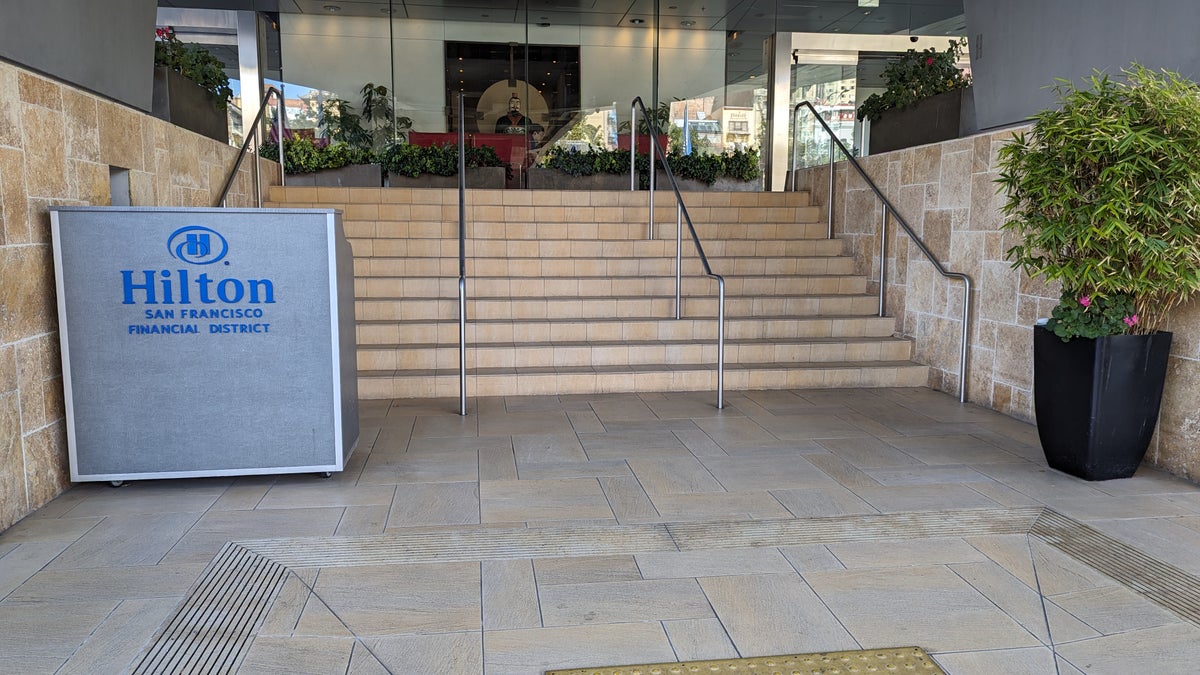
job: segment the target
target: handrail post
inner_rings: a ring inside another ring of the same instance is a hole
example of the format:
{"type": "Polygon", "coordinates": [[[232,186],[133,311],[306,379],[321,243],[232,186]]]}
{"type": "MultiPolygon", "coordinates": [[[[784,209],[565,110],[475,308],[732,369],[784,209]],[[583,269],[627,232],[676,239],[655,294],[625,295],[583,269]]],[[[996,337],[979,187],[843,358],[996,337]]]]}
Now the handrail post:
{"type": "Polygon", "coordinates": [[[677,204],[677,229],[676,250],[675,279],[675,319],[681,319],[681,270],[682,226],[683,217],[682,210],[682,204],[677,204]]]}
{"type": "Polygon", "coordinates": [[[834,176],[835,172],[834,155],[834,138],[831,136],[829,144],[829,191],[827,215],[828,225],[828,234],[827,238],[832,239],[833,235],[834,189],[834,176]]]}
{"type": "Polygon", "coordinates": [[[724,333],[725,321],[725,283],[724,278],[718,275],[714,275],[718,283],[718,364],[717,373],[717,409],[723,409],[724,369],[724,347],[725,337],[724,333]]]}
{"type": "Polygon", "coordinates": [[[649,162],[649,216],[648,239],[654,239],[654,206],[656,187],[655,181],[656,167],[655,157],[658,151],[658,140],[657,135],[651,124],[651,119],[647,113],[646,118],[652,148],[648,154],[649,162]]]}
{"type": "Polygon", "coordinates": [[[964,285],[964,294],[961,337],[959,371],[960,376],[959,399],[960,403],[965,403],[966,399],[967,374],[967,354],[970,308],[971,282],[969,277],[963,274],[962,278],[964,285]]]}
{"type": "Polygon", "coordinates": [[[879,295],[879,305],[878,316],[881,317],[885,316],[885,291],[886,265],[887,261],[886,256],[886,247],[888,208],[886,203],[882,203],[881,208],[880,251],[879,295]]]}
{"type": "Polygon", "coordinates": [[[636,132],[637,110],[637,97],[631,105],[630,140],[630,152],[631,156],[630,163],[631,168],[630,179],[630,191],[637,191],[636,158],[636,132]]]}
{"type": "Polygon", "coordinates": [[[798,122],[799,106],[793,109],[792,122],[793,135],[791,165],[791,184],[790,191],[796,192],[796,177],[798,162],[799,130],[798,122]]]}
{"type": "Polygon", "coordinates": [[[459,295],[459,343],[460,415],[465,416],[467,413],[466,402],[466,310],[465,223],[465,189],[466,185],[465,156],[464,94],[460,93],[458,99],[458,135],[459,155],[458,159],[459,189],[459,277],[458,285],[459,295]]]}
{"type": "Polygon", "coordinates": [[[283,84],[281,83],[278,97],[279,101],[277,108],[277,128],[279,157],[280,173],[280,187],[286,187],[284,165],[284,105],[286,100],[283,93],[283,84]]]}

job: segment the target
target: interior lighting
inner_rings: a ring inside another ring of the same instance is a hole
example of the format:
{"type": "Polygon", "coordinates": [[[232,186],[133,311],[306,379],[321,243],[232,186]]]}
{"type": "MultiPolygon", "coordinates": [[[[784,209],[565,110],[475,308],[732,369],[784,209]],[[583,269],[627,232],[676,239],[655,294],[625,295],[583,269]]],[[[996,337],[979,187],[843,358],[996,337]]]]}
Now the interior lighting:
{"type": "Polygon", "coordinates": [[[634,19],[630,19],[630,23],[634,25],[641,25],[645,23],[645,19],[636,18],[632,18],[634,19]]]}
{"type": "Polygon", "coordinates": [[[332,13],[341,12],[342,7],[338,5],[328,4],[323,6],[323,9],[328,12],[332,13]]]}
{"type": "Polygon", "coordinates": [[[692,20],[683,20],[682,22],[681,20],[681,25],[685,27],[690,27],[694,26],[696,22],[692,20]]]}

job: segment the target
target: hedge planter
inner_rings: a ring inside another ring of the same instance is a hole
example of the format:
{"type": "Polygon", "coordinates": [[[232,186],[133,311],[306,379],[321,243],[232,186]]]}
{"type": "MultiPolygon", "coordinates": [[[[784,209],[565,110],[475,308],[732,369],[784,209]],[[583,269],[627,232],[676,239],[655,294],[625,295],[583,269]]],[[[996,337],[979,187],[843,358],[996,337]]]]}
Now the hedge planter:
{"type": "Polygon", "coordinates": [[[301,174],[287,174],[286,179],[286,185],[293,186],[342,187],[381,187],[383,183],[382,176],[382,167],[378,164],[361,164],[332,169],[324,169],[313,173],[301,174]]]}
{"type": "Polygon", "coordinates": [[[964,88],[946,92],[924,99],[909,107],[886,110],[870,126],[869,151],[871,155],[958,138],[960,134],[960,125],[964,94],[970,88],[964,88]]]}
{"type": "MultiPolygon", "coordinates": [[[[726,177],[719,178],[711,185],[699,180],[676,177],[680,191],[742,192],[751,192],[762,191],[763,187],[761,179],[757,179],[750,181],[741,181],[726,177]]],[[[656,182],[655,186],[656,190],[670,190],[671,186],[664,171],[658,171],[655,178],[656,182]]],[[[628,178],[626,177],[626,189],[628,189],[628,178]]]]}
{"type": "MultiPolygon", "coordinates": [[[[389,172],[387,185],[391,187],[422,188],[458,188],[460,179],[457,175],[445,176],[430,174],[422,174],[415,178],[406,175],[394,174],[389,172]]],[[[480,189],[505,189],[506,173],[506,167],[476,167],[466,169],[467,178],[466,182],[467,188],[480,189]]]]}
{"type": "Polygon", "coordinates": [[[621,190],[628,191],[630,187],[630,179],[629,174],[614,174],[604,173],[575,176],[559,170],[541,167],[529,167],[527,174],[527,181],[529,189],[547,189],[593,191],[606,191],[621,190]]]}
{"type": "Polygon", "coordinates": [[[152,94],[152,115],[175,125],[224,143],[228,143],[228,122],[226,109],[220,107],[218,99],[205,89],[177,72],[164,66],[154,67],[152,94]]]}
{"type": "Polygon", "coordinates": [[[1094,339],[1076,338],[1065,343],[1051,331],[1040,325],[1034,327],[1034,395],[1038,432],[1048,464],[1053,468],[1087,480],[1105,480],[1132,477],[1143,459],[1156,426],[1172,338],[1168,331],[1146,335],[1113,335],[1094,339]]]}

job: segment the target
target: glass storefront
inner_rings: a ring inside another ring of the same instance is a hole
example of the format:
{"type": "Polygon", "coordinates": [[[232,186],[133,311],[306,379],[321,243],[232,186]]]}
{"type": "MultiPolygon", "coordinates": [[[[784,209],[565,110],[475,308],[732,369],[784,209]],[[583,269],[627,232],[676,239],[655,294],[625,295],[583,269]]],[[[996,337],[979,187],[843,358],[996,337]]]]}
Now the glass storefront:
{"type": "MultiPolygon", "coordinates": [[[[473,145],[490,145],[519,175],[509,187],[522,187],[520,169],[533,165],[553,147],[578,150],[630,148],[630,101],[640,96],[674,152],[692,155],[757,150],[767,189],[782,189],[778,170],[790,168],[793,152],[803,166],[829,161],[829,140],[812,119],[802,116],[799,128],[793,131],[789,112],[799,101],[810,100],[848,148],[863,147],[863,128],[855,122],[855,108],[868,93],[859,52],[902,51],[909,46],[907,36],[783,33],[788,24],[821,19],[820,10],[796,9],[778,0],[704,4],[649,0],[619,3],[437,2],[423,3],[331,1],[300,13],[260,14],[260,76],[284,89],[287,132],[293,137],[328,138],[342,122],[357,121],[377,148],[387,143],[436,144],[455,141],[461,127],[473,145]],[[793,63],[781,59],[780,36],[787,37],[793,63]],[[458,119],[458,96],[463,97],[464,119],[458,119]]],[[[231,108],[235,117],[248,116],[258,108],[250,99],[258,87],[238,88],[240,97],[231,108]]],[[[242,139],[235,119],[232,140],[242,139]]],[[[643,136],[644,123],[633,134],[643,136]]]]}

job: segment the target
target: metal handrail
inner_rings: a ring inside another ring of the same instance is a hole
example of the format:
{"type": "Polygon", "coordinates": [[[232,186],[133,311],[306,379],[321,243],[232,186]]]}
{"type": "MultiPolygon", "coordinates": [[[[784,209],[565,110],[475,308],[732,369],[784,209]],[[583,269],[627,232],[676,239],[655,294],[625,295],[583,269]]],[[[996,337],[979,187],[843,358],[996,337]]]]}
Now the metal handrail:
{"type": "Polygon", "coordinates": [[[654,163],[655,153],[661,159],[665,172],[674,192],[677,202],[676,290],[675,319],[681,319],[681,259],[682,223],[685,219],[704,271],[704,275],[717,281],[718,287],[718,344],[717,367],[717,399],[716,408],[723,409],[725,296],[725,279],[713,272],[683,201],[681,193],[663,149],[659,144],[658,135],[641,97],[634,97],[631,108],[631,190],[636,190],[636,130],[637,112],[639,108],[647,122],[652,147],[649,172],[650,239],[653,239],[654,217],[655,168],[654,163]]]}
{"type": "MultiPolygon", "coordinates": [[[[858,174],[881,202],[882,220],[880,234],[879,316],[884,316],[887,222],[889,213],[942,277],[960,279],[964,285],[964,292],[959,367],[959,402],[966,402],[967,362],[967,351],[971,297],[971,279],[967,274],[947,271],[886,197],[809,101],[805,101],[796,105],[793,111],[793,130],[798,129],[798,115],[801,107],[807,107],[829,136],[831,141],[829,195],[828,205],[830,236],[832,238],[833,188],[833,144],[837,146],[858,174]]],[[[792,186],[794,190],[796,172],[795,131],[793,137],[792,186]]]]}
{"type": "MultiPolygon", "coordinates": [[[[267,91],[259,108],[258,112],[248,130],[233,167],[224,185],[216,202],[217,207],[225,207],[228,193],[252,142],[257,136],[258,130],[271,97],[275,95],[278,100],[276,125],[278,140],[280,176],[280,184],[284,186],[284,132],[283,119],[284,97],[280,90],[272,86],[268,86],[267,91]]],[[[262,206],[261,182],[258,178],[258,163],[256,154],[255,173],[255,183],[258,208],[262,206]]]]}
{"type": "Polygon", "coordinates": [[[465,209],[465,191],[466,187],[465,154],[464,93],[459,93],[458,98],[458,165],[459,183],[458,187],[459,205],[459,276],[458,283],[459,305],[459,368],[460,390],[460,415],[465,416],[467,412],[466,405],[466,284],[465,209]]]}

